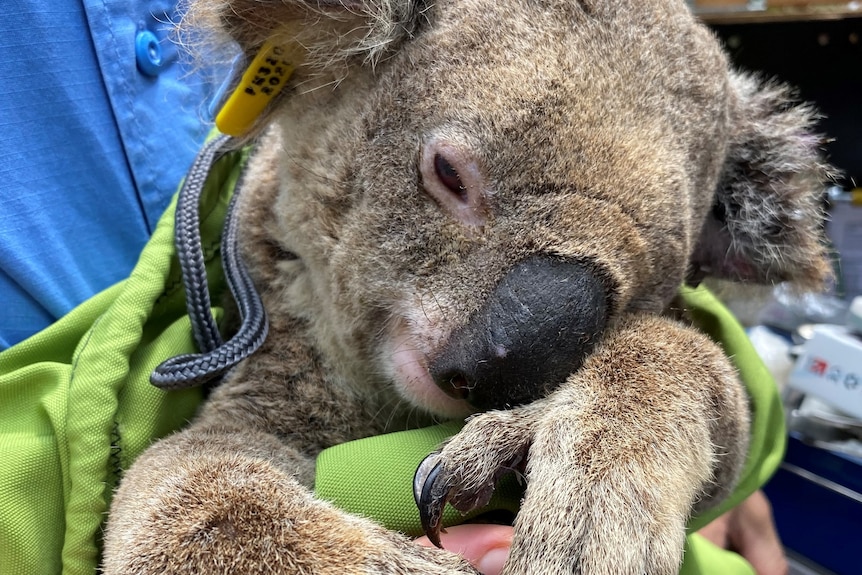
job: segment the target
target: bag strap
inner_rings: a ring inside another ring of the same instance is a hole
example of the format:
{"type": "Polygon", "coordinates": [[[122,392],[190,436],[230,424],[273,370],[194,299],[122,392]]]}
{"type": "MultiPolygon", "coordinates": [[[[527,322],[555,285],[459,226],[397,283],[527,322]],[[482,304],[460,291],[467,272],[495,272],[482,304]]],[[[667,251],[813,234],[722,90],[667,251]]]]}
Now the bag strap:
{"type": "Polygon", "coordinates": [[[255,352],[262,344],[268,332],[268,319],[261,300],[242,260],[238,250],[236,208],[242,185],[242,175],[236,186],[229,205],[222,234],[221,252],[225,278],[239,311],[242,323],[235,335],[225,343],[211,312],[211,303],[200,233],[200,199],[212,167],[227,153],[237,148],[232,137],[220,135],[204,145],[192,165],[178,195],[175,222],[175,244],[186,294],[187,308],[193,331],[200,353],[179,355],[160,364],[151,374],[150,382],[161,389],[181,389],[200,385],[219,377],[255,352]]]}

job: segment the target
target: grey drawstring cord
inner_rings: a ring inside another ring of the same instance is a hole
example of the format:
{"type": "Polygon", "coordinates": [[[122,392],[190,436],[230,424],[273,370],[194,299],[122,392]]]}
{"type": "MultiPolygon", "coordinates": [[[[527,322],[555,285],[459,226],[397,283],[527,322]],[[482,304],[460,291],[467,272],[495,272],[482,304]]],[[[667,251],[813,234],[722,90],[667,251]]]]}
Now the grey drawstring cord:
{"type": "Polygon", "coordinates": [[[241,319],[240,329],[225,343],[211,312],[211,303],[201,242],[199,208],[200,198],[208,176],[214,164],[235,146],[229,136],[218,136],[202,148],[189,171],[178,196],[175,220],[175,242],[186,294],[188,314],[200,353],[179,355],[160,364],[151,374],[150,382],[161,389],[179,389],[200,385],[220,376],[256,351],[263,342],[268,331],[268,320],[260,298],[249,276],[238,250],[236,206],[241,186],[237,184],[227,212],[222,234],[221,255],[226,281],[237,305],[241,319]]]}

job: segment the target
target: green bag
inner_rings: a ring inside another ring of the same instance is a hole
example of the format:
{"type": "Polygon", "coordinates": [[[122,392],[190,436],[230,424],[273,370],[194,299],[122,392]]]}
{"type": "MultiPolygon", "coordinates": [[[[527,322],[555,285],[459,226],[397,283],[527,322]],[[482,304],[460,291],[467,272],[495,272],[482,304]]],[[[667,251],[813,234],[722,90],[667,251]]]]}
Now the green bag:
{"type": "MultiPolygon", "coordinates": [[[[175,200],[165,213],[130,277],[87,301],[47,329],[0,354],[0,575],[46,573],[93,574],[98,566],[101,528],[112,494],[123,471],[154,440],[182,427],[193,417],[203,395],[199,389],[163,391],[148,383],[151,371],[169,357],[196,352],[173,242],[175,200]]],[[[390,528],[416,535],[420,528],[412,494],[412,476],[420,460],[460,427],[456,423],[362,440],[327,449],[318,458],[316,489],[318,495],[350,511],[374,518],[390,528]]],[[[738,489],[722,507],[691,521],[691,530],[699,527],[761,486],[781,462],[784,443],[783,415],[774,384],[736,322],[707,290],[685,290],[681,293],[701,326],[723,344],[744,376],[752,401],[754,427],[750,454],[738,489]]],[[[212,293],[224,290],[219,248],[220,234],[227,207],[248,155],[245,149],[222,156],[210,172],[201,201],[200,221],[206,267],[212,293]]],[[[683,573],[753,573],[732,569],[699,540],[687,555],[683,573]]],[[[492,505],[515,510],[519,497],[517,489],[501,488],[492,505]]],[[[449,508],[444,524],[451,525],[465,519],[449,508]]],[[[222,309],[212,309],[217,320],[222,317],[222,309]]],[[[732,564],[744,565],[736,555],[732,564]]]]}

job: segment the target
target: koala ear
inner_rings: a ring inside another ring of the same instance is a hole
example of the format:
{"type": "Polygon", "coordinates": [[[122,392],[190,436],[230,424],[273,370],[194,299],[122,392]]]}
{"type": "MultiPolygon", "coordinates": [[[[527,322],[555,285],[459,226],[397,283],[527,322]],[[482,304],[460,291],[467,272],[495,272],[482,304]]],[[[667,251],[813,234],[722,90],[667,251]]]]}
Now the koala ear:
{"type": "MultiPolygon", "coordinates": [[[[209,40],[205,50],[212,52],[213,44],[237,43],[246,54],[253,55],[267,40],[284,45],[298,43],[308,50],[310,56],[306,61],[308,66],[332,65],[358,55],[366,62],[375,62],[387,51],[392,49],[402,40],[411,36],[422,21],[424,11],[428,8],[428,0],[279,0],[275,2],[266,2],[259,0],[190,0],[181,28],[193,38],[199,37],[201,31],[209,40]]],[[[193,39],[190,44],[198,44],[193,39]]]]}
{"type": "Polygon", "coordinates": [[[818,289],[830,273],[823,238],[823,196],[826,184],[831,177],[830,170],[821,158],[820,149],[823,140],[812,131],[817,117],[812,108],[795,103],[788,88],[770,83],[764,83],[749,75],[731,73],[728,142],[726,157],[714,198],[713,206],[705,221],[700,238],[690,261],[689,283],[697,283],[705,274],[725,279],[769,283],[789,281],[804,289],[818,289]]]}

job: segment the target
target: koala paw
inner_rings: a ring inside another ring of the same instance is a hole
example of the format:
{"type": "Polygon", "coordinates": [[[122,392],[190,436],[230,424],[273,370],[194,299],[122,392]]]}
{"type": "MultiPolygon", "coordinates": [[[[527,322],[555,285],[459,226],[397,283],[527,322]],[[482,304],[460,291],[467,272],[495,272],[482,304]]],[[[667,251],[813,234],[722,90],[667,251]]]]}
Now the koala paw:
{"type": "Polygon", "coordinates": [[[475,417],[439,452],[422,461],[414,479],[414,492],[425,532],[431,541],[439,545],[440,520],[446,502],[463,512],[485,505],[492,495],[496,481],[507,472],[523,473],[528,487],[516,521],[512,549],[504,571],[505,575],[571,573],[595,575],[630,574],[670,575],[678,571],[682,557],[686,521],[695,486],[685,480],[686,470],[676,466],[675,458],[645,457],[640,445],[635,452],[617,442],[604,443],[584,439],[584,421],[566,409],[551,409],[543,414],[525,407],[506,412],[491,412],[475,417]]]}
{"type": "Polygon", "coordinates": [[[524,419],[515,416],[513,412],[494,411],[472,418],[462,430],[445,445],[441,451],[430,455],[423,460],[415,473],[413,486],[416,503],[419,509],[423,529],[431,542],[440,547],[441,514],[447,502],[463,513],[484,506],[489,502],[499,477],[511,472],[523,472],[531,437],[530,427],[524,419]]]}

